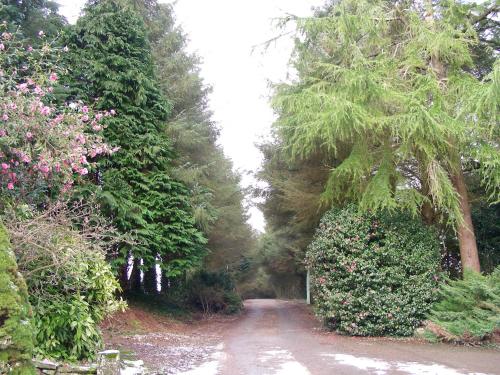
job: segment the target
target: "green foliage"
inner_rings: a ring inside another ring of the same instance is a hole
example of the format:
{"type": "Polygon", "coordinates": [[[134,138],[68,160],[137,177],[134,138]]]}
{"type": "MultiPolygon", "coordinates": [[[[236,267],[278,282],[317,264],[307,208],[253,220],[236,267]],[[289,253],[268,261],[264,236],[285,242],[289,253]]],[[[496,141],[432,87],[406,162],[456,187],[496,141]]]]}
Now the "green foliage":
{"type": "Polygon", "coordinates": [[[349,206],[344,209],[333,209],[327,212],[322,219],[313,241],[308,248],[306,262],[311,272],[312,293],[317,313],[329,326],[347,334],[365,336],[409,336],[425,317],[437,295],[437,282],[439,274],[439,243],[434,231],[424,226],[421,222],[403,214],[390,215],[386,213],[376,215],[369,213],[361,214],[355,206],[349,206]]]}
{"type": "Polygon", "coordinates": [[[44,0],[0,0],[0,19],[8,24],[11,32],[20,30],[25,37],[35,44],[39,43],[38,33],[42,31],[51,38],[57,35],[66,23],[66,20],[58,12],[59,5],[56,1],[44,0]]]}
{"type": "MultiPolygon", "coordinates": [[[[261,285],[265,277],[261,274],[265,272],[268,276],[273,295],[290,298],[303,298],[305,294],[305,273],[303,265],[306,248],[310,242],[321,217],[325,210],[320,204],[320,197],[328,178],[330,170],[327,166],[335,164],[335,160],[330,156],[318,153],[306,160],[289,163],[282,150],[281,143],[277,141],[261,145],[260,148],[264,156],[263,168],[258,172],[258,177],[266,182],[268,186],[255,194],[265,200],[260,206],[266,219],[266,234],[259,239],[258,250],[254,256],[256,266],[253,270],[256,285],[261,285]],[[257,272],[259,266],[263,267],[257,272]]],[[[269,296],[269,292],[263,288],[264,295],[269,296]]]]}
{"type": "Polygon", "coordinates": [[[477,204],[473,205],[472,215],[476,230],[476,236],[478,245],[479,255],[481,263],[481,268],[484,272],[489,273],[493,271],[496,267],[500,265],[500,204],[492,205],[487,205],[481,202],[477,204]]]}
{"type": "Polygon", "coordinates": [[[108,119],[104,133],[106,141],[121,148],[110,160],[102,161],[95,179],[101,188],[97,190],[106,213],[121,232],[134,236],[137,243],[133,246],[121,246],[121,257],[118,263],[124,264],[130,255],[143,260],[145,270],[154,266],[159,258],[163,271],[170,277],[177,276],[198,264],[203,256],[205,240],[202,234],[195,226],[189,193],[184,184],[173,177],[171,160],[175,156],[164,125],[171,107],[163,97],[156,83],[150,45],[148,41],[144,23],[126,2],[117,0],[89,2],[66,42],[71,50],[69,80],[76,89],[73,94],[78,99],[85,98],[95,100],[97,108],[115,109],[118,115],[108,119]]]}
{"type": "Polygon", "coordinates": [[[33,350],[33,340],[31,320],[31,309],[28,299],[28,295],[26,285],[24,279],[18,271],[15,257],[11,247],[7,232],[3,224],[0,224],[0,372],[3,374],[26,375],[34,374],[35,371],[31,361],[33,350]]]}
{"type": "Polygon", "coordinates": [[[76,360],[92,358],[101,346],[101,335],[98,327],[103,319],[125,305],[115,297],[120,288],[105,257],[106,250],[112,248],[117,241],[111,227],[105,226],[99,216],[88,214],[91,208],[79,206],[69,207],[62,203],[47,207],[41,212],[33,210],[29,206],[19,207],[14,211],[6,211],[3,215],[11,236],[12,246],[18,260],[19,271],[25,278],[29,294],[29,300],[33,309],[33,331],[35,339],[35,354],[41,357],[70,360],[76,360]]]}
{"type": "MultiPolygon", "coordinates": [[[[119,290],[119,286],[110,267],[102,255],[95,254],[89,259],[88,254],[76,253],[63,265],[64,269],[58,268],[57,273],[66,273],[65,277],[54,284],[44,288],[43,293],[37,292],[40,287],[35,279],[30,279],[30,300],[34,309],[34,321],[36,336],[36,354],[42,357],[75,361],[94,358],[97,351],[102,348],[102,337],[98,326],[106,316],[124,306],[115,299],[115,293],[119,290]]],[[[46,280],[56,278],[53,272],[49,270],[42,273],[40,277],[46,280]]]]}
{"type": "Polygon", "coordinates": [[[242,307],[242,302],[241,298],[235,289],[234,280],[230,274],[226,272],[214,272],[200,271],[191,277],[187,285],[187,289],[189,294],[188,303],[202,310],[205,314],[221,312],[231,314],[239,312],[242,307]]]}
{"type": "Polygon", "coordinates": [[[298,72],[298,79],[292,83],[277,85],[273,103],[279,117],[274,129],[291,161],[307,160],[318,153],[332,155],[341,161],[333,166],[323,196],[325,204],[357,201],[362,209],[393,210],[401,208],[418,214],[423,204],[431,204],[441,219],[459,226],[462,218],[457,191],[452,176],[462,169],[461,161],[471,158],[478,161],[490,201],[498,200],[499,155],[498,148],[498,93],[499,63],[495,64],[490,73],[481,80],[474,76],[473,47],[477,45],[477,32],[469,20],[476,11],[472,6],[465,10],[459,2],[446,0],[431,3],[426,17],[417,1],[402,2],[345,0],[334,2],[315,17],[298,20],[298,29],[293,63],[298,72]]]}
{"type": "Polygon", "coordinates": [[[430,320],[445,330],[446,334],[442,335],[438,338],[448,341],[467,343],[480,342],[491,338],[500,328],[500,267],[497,267],[494,272],[487,276],[470,271],[465,271],[463,280],[450,280],[447,284],[443,284],[440,291],[440,300],[434,304],[429,315],[430,320]]]}

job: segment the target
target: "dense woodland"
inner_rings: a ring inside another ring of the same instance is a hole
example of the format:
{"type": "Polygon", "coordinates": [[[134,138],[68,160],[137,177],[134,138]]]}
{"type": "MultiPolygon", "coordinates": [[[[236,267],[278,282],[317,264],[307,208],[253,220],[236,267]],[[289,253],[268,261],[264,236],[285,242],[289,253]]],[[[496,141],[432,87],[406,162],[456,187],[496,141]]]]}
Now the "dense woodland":
{"type": "Polygon", "coordinates": [[[32,374],[32,356],[74,361],[92,359],[102,343],[99,324],[108,316],[135,303],[154,304],[164,309],[201,310],[206,314],[239,312],[245,297],[305,298],[306,272],[310,272],[315,311],[330,329],[357,336],[408,336],[428,320],[427,338],[456,342],[487,342],[500,328],[500,125],[500,84],[498,5],[495,1],[340,0],[330,1],[306,19],[288,15],[281,25],[295,25],[295,47],[289,63],[294,78],[274,85],[271,103],[276,114],[271,141],[259,145],[265,161],[255,177],[268,184],[252,193],[265,199],[260,206],[266,219],[266,233],[258,234],[249,226],[240,177],[218,143],[219,130],[209,107],[210,86],[200,77],[201,58],[187,51],[188,37],[177,24],[173,5],[151,0],[89,0],[75,25],[68,24],[53,0],[2,0],[0,7],[0,159],[0,338],[7,337],[10,344],[0,351],[0,372],[32,374]]]}

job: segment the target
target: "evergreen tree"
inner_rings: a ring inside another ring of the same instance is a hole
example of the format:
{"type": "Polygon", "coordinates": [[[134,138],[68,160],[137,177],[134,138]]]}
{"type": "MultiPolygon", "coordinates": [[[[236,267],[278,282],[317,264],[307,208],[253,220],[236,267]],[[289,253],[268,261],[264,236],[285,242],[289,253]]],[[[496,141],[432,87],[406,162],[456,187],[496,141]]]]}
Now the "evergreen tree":
{"type": "MultiPolygon", "coordinates": [[[[462,266],[479,271],[479,261],[463,167],[473,161],[478,162],[484,185],[491,201],[499,200],[500,166],[498,115],[498,83],[500,64],[496,63],[491,73],[481,80],[474,73],[473,48],[478,42],[478,34],[469,20],[477,16],[473,8],[448,0],[433,2],[404,1],[400,2],[343,0],[327,7],[314,18],[297,20],[300,37],[296,39],[294,65],[298,72],[298,81],[277,86],[273,103],[279,117],[274,128],[291,160],[307,159],[319,152],[334,156],[341,162],[333,167],[322,198],[328,204],[355,200],[364,209],[378,210],[403,208],[422,215],[429,222],[446,221],[455,227],[459,240],[462,266]]],[[[495,12],[489,9],[486,18],[495,12]]]]}
{"type": "Polygon", "coordinates": [[[59,5],[56,1],[42,0],[0,0],[0,20],[7,22],[12,33],[19,28],[23,35],[35,43],[40,39],[37,37],[39,32],[43,31],[45,35],[52,37],[56,36],[61,30],[66,23],[65,18],[58,14],[59,5]]]}
{"type": "Polygon", "coordinates": [[[172,177],[172,163],[175,153],[166,135],[165,122],[171,108],[158,89],[144,23],[125,1],[115,0],[89,1],[82,16],[68,36],[68,46],[71,52],[69,69],[71,81],[78,88],[72,98],[96,101],[96,108],[116,111],[117,115],[107,117],[104,132],[106,142],[121,148],[113,157],[100,163],[100,170],[94,177],[99,186],[98,193],[105,210],[120,231],[133,236],[136,242],[133,246],[122,246],[120,259],[126,270],[126,261],[131,254],[136,259],[142,259],[144,269],[152,269],[158,262],[168,277],[176,276],[199,263],[204,253],[205,238],[195,226],[191,209],[189,193],[184,184],[172,177]]]}
{"type": "MultiPolygon", "coordinates": [[[[334,161],[329,159],[327,155],[316,154],[307,160],[289,163],[281,151],[281,146],[278,141],[261,145],[260,149],[264,156],[263,165],[257,176],[267,182],[267,188],[256,192],[264,200],[260,207],[266,219],[266,235],[261,239],[258,254],[258,258],[270,276],[278,296],[283,291],[293,291],[301,288],[301,297],[303,296],[305,277],[304,257],[306,249],[312,239],[315,230],[324,211],[320,204],[320,196],[328,179],[329,171],[329,165],[333,165],[334,161]]],[[[289,295],[285,297],[298,297],[289,295]]]]}

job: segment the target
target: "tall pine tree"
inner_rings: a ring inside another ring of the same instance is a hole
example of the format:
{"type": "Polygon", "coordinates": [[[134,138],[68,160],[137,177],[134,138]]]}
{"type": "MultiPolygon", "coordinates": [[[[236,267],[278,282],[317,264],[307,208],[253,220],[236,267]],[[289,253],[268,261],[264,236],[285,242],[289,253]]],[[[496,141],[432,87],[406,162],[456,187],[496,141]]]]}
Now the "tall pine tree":
{"type": "Polygon", "coordinates": [[[175,154],[166,135],[165,124],[171,108],[156,85],[150,48],[143,20],[134,11],[126,1],[116,0],[90,1],[67,39],[70,50],[70,78],[76,90],[72,99],[83,99],[87,102],[95,102],[98,109],[116,111],[116,116],[107,117],[104,135],[107,142],[121,149],[108,160],[102,161],[95,180],[99,187],[97,191],[106,212],[120,231],[133,237],[135,241],[133,246],[124,245],[120,250],[124,275],[126,272],[126,261],[131,254],[136,260],[142,259],[144,270],[154,269],[157,262],[168,277],[176,276],[199,263],[204,253],[205,240],[201,232],[196,228],[191,209],[189,193],[185,185],[172,177],[172,160],[175,154]]]}

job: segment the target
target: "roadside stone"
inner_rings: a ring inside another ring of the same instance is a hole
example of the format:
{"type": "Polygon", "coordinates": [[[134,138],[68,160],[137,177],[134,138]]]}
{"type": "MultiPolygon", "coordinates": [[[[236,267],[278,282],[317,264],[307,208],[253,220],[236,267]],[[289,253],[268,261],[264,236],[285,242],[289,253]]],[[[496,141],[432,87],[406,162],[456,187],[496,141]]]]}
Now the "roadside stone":
{"type": "Polygon", "coordinates": [[[97,375],[120,375],[120,352],[117,350],[107,350],[98,353],[98,364],[97,375]]]}
{"type": "Polygon", "coordinates": [[[47,369],[48,370],[55,370],[60,366],[55,362],[53,362],[48,360],[38,361],[39,360],[34,360],[33,363],[34,364],[36,368],[43,370],[47,369]]]}
{"type": "Polygon", "coordinates": [[[58,370],[57,374],[72,374],[70,375],[79,374],[96,374],[97,372],[97,366],[71,366],[65,365],[58,369],[58,370]]]}
{"type": "Polygon", "coordinates": [[[121,370],[120,375],[140,375],[145,374],[144,363],[142,360],[133,361],[129,360],[123,360],[122,363],[123,365],[121,370]]]}

